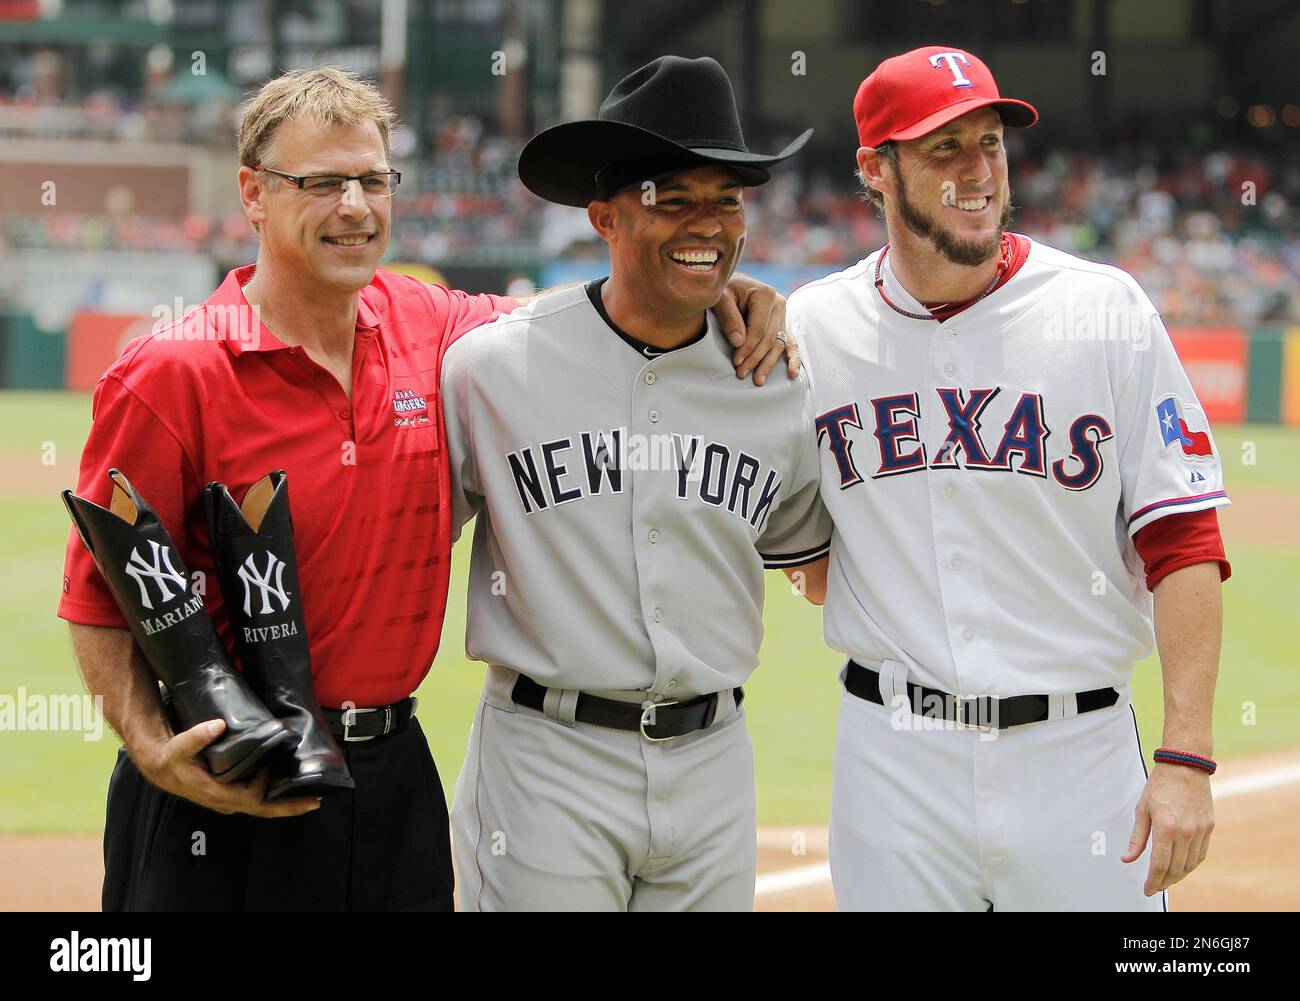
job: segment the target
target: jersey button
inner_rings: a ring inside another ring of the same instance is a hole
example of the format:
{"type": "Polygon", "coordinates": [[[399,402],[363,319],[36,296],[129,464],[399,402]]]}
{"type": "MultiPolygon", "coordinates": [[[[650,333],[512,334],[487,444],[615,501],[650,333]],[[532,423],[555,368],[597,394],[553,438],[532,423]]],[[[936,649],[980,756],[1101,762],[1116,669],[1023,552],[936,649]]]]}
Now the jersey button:
{"type": "Polygon", "coordinates": [[[677,683],[676,679],[670,679],[667,683],[666,687],[670,690],[676,689],[677,683]]]}
{"type": "Polygon", "coordinates": [[[655,544],[659,539],[659,534],[657,530],[651,529],[648,533],[648,540],[651,544],[655,544]]]}
{"type": "Polygon", "coordinates": [[[946,496],[951,497],[956,493],[956,486],[950,482],[946,483],[945,484],[943,489],[946,496]]]}
{"type": "Polygon", "coordinates": [[[967,628],[963,630],[962,635],[963,639],[968,643],[972,642],[976,636],[971,629],[967,628]]]}
{"type": "Polygon", "coordinates": [[[963,559],[958,555],[956,555],[951,558],[950,565],[954,571],[961,571],[963,564],[963,559]]]}
{"type": "Polygon", "coordinates": [[[955,376],[957,370],[955,365],[948,363],[943,370],[945,375],[950,377],[955,376]]]}
{"type": "Polygon", "coordinates": [[[653,409],[649,411],[648,417],[651,423],[659,423],[660,415],[658,409],[653,409]]]}
{"type": "Polygon", "coordinates": [[[663,614],[661,609],[655,609],[653,614],[653,618],[656,623],[661,622],[663,614]]]}
{"type": "Polygon", "coordinates": [[[339,418],[346,420],[351,418],[351,412],[347,409],[339,411],[339,418]]]}
{"type": "Polygon", "coordinates": [[[657,380],[657,376],[655,372],[651,371],[644,374],[644,382],[648,385],[653,385],[657,380]]]}

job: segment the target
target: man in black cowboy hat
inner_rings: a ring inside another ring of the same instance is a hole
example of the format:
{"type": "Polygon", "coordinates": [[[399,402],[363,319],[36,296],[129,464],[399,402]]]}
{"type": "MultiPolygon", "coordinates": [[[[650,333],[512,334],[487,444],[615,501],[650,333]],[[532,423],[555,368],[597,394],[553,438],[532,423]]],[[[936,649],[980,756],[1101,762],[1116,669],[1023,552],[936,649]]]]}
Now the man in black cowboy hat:
{"type": "Polygon", "coordinates": [[[472,558],[467,649],[489,669],[452,813],[462,906],[466,909],[667,910],[752,908],[756,857],[753,758],[740,704],[762,640],[763,568],[797,566],[827,552],[830,532],[817,492],[818,470],[806,382],[778,370],[762,391],[735,380],[726,340],[711,312],[740,257],[746,236],[743,192],[806,143],[808,132],[775,157],[750,153],[745,146],[729,81],[716,61],[664,57],[624,78],[601,107],[598,119],[561,125],[539,135],[522,151],[519,176],[533,192],[558,203],[586,207],[593,227],[610,245],[611,275],[586,286],[549,294],[460,341],[447,352],[442,375],[456,530],[478,511],[472,558]]]}

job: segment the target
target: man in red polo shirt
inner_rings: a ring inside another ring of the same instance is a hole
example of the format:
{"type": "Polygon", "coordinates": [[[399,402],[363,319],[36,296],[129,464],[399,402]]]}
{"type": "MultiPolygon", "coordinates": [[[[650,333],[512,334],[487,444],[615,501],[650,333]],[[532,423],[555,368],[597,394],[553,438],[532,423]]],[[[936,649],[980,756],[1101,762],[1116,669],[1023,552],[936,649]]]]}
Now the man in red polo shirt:
{"type": "MultiPolygon", "coordinates": [[[[317,692],[357,787],[333,798],[265,801],[266,771],[247,784],[218,784],[197,756],[222,730],[219,720],[173,734],[155,680],[76,533],[70,536],[59,615],[68,620],[76,655],[90,692],[104,697],[104,715],[124,742],[110,784],[105,830],[104,909],[451,909],[453,883],[445,798],[410,698],[436,654],[448,590],[450,511],[438,390],[441,355],[459,334],[518,304],[510,298],[460,293],[378,270],[391,224],[390,107],[374,88],[339,70],[328,68],[285,75],[267,84],[248,105],[241,126],[239,183],[246,214],[261,237],[257,264],[234,270],[199,312],[131,345],[105,374],[95,392],[93,426],[83,454],[77,493],[98,504],[108,503],[110,466],[119,468],[162,517],[228,648],[232,645],[208,545],[201,490],[211,480],[224,482],[237,500],[270,469],[285,469],[291,488],[299,571],[317,692]],[[345,736],[337,709],[360,708],[345,736]]],[[[737,372],[761,382],[783,351],[776,338],[784,313],[769,291],[741,282],[721,318],[725,329],[738,329],[737,297],[750,305],[751,336],[737,338],[737,372]]]]}

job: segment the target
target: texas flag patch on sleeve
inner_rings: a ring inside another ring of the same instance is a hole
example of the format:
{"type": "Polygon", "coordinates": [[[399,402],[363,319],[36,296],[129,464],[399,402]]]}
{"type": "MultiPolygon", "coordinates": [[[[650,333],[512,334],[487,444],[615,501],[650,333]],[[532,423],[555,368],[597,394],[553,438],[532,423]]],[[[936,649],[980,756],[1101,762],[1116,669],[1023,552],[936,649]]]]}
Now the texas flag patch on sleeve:
{"type": "Polygon", "coordinates": [[[1203,457],[1213,458],[1213,450],[1208,430],[1208,424],[1200,408],[1184,404],[1179,397],[1172,395],[1164,398],[1156,404],[1156,415],[1163,444],[1167,449],[1177,444],[1185,456],[1192,458],[1203,457]],[[1188,417],[1197,428],[1190,427],[1188,417]]]}

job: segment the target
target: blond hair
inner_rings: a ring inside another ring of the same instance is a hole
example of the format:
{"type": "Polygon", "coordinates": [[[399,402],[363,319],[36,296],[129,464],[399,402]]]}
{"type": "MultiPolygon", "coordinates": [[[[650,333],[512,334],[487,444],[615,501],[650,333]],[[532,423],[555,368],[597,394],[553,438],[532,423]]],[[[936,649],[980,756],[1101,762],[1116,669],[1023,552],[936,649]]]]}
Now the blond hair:
{"type": "Polygon", "coordinates": [[[351,72],[334,66],[325,66],[314,69],[288,72],[264,84],[244,107],[238,142],[239,159],[242,166],[255,167],[265,162],[279,127],[287,121],[305,120],[325,125],[359,126],[373,121],[380,132],[386,160],[391,156],[390,136],[396,122],[396,115],[390,103],[374,85],[351,72]]]}

